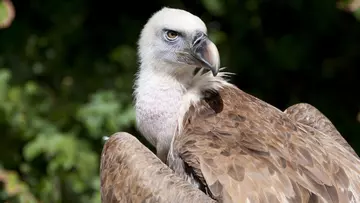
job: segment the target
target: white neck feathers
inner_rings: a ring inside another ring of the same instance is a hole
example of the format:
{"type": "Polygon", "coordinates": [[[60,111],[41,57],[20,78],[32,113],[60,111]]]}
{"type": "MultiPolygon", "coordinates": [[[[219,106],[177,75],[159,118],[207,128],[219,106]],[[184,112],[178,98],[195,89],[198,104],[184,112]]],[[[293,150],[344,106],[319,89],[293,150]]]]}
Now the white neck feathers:
{"type": "MultiPolygon", "coordinates": [[[[225,72],[221,72],[215,77],[209,72],[202,74],[202,70],[198,71],[197,75],[193,75],[194,68],[189,70],[171,74],[167,71],[159,71],[160,67],[141,67],[137,75],[134,94],[135,98],[135,104],[137,125],[139,130],[142,134],[152,145],[156,147],[159,155],[159,150],[163,149],[166,154],[171,144],[172,138],[176,132],[176,128],[180,130],[184,115],[192,104],[196,104],[202,97],[202,92],[209,90],[217,90],[224,86],[230,84],[223,78],[232,73],[225,72]]],[[[168,67],[161,67],[162,70],[168,67]]]]}

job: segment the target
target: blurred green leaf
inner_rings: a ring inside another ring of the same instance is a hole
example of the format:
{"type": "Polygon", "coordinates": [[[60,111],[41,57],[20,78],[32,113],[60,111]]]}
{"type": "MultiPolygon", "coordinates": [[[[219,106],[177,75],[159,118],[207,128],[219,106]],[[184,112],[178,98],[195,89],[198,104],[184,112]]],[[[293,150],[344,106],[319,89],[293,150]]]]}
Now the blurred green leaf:
{"type": "Polygon", "coordinates": [[[77,114],[78,119],[88,127],[90,135],[96,138],[100,138],[104,136],[103,132],[107,132],[111,134],[129,126],[135,121],[135,115],[132,106],[125,106],[122,102],[121,98],[113,91],[101,91],[92,95],[89,103],[80,108],[77,114]]]}
{"type": "Polygon", "coordinates": [[[118,47],[113,50],[110,56],[111,56],[110,58],[118,63],[123,67],[127,69],[133,68],[136,63],[137,60],[136,55],[136,50],[132,47],[127,45],[123,45],[118,47]]]}
{"type": "Polygon", "coordinates": [[[354,16],[356,17],[359,22],[360,20],[360,8],[357,8],[354,12],[354,16]]]}
{"type": "Polygon", "coordinates": [[[214,31],[209,33],[209,37],[215,44],[219,44],[223,43],[226,39],[226,37],[227,37],[225,33],[220,31],[214,31]]]}
{"type": "Polygon", "coordinates": [[[204,6],[212,15],[216,16],[220,16],[224,14],[225,10],[224,11],[223,1],[221,0],[203,0],[201,1],[204,6]]]}
{"type": "Polygon", "coordinates": [[[8,83],[11,76],[9,71],[5,69],[0,69],[0,101],[4,101],[7,95],[8,89],[8,83]]]}
{"type": "Polygon", "coordinates": [[[0,182],[4,187],[4,193],[0,195],[0,201],[2,202],[11,200],[11,202],[26,203],[36,203],[40,202],[35,199],[35,198],[30,192],[28,187],[25,183],[21,181],[18,175],[15,171],[10,171],[0,168],[0,182]]]}

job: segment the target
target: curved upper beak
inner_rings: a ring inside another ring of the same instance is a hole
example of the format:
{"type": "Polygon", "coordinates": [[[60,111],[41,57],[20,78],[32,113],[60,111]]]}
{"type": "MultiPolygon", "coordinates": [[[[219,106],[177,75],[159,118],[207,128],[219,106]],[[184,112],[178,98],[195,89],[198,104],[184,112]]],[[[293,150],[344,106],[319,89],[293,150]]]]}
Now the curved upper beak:
{"type": "Polygon", "coordinates": [[[194,57],[199,61],[201,66],[207,69],[212,71],[213,76],[216,76],[219,70],[220,64],[220,59],[218,50],[216,46],[206,35],[206,34],[199,32],[195,37],[193,41],[191,50],[194,57]]]}

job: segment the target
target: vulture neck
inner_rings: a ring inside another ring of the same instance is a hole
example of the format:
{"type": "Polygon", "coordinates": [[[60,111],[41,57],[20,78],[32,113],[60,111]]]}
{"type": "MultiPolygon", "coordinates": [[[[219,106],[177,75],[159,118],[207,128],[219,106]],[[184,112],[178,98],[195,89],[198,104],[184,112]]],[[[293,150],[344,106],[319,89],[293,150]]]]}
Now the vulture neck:
{"type": "Polygon", "coordinates": [[[213,77],[210,72],[203,74],[194,74],[194,69],[190,68],[176,68],[179,72],[174,71],[170,73],[163,70],[171,70],[171,67],[146,67],[142,64],[135,83],[135,104],[137,127],[142,134],[156,149],[158,157],[165,163],[172,139],[177,132],[177,130],[181,130],[181,126],[183,117],[188,110],[191,104],[196,104],[202,97],[202,92],[209,89],[217,89],[227,82],[222,78],[223,72],[216,77],[213,77]]]}

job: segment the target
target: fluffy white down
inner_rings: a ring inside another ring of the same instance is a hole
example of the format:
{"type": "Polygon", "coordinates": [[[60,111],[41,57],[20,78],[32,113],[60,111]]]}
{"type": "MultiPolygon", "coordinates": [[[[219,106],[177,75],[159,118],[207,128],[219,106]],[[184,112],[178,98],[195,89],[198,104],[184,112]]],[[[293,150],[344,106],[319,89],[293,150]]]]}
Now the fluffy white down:
{"type": "Polygon", "coordinates": [[[136,121],[138,129],[142,134],[157,150],[157,154],[162,161],[165,161],[171,142],[176,130],[177,129],[181,130],[183,117],[191,104],[194,104],[201,99],[201,92],[212,89],[217,90],[225,85],[231,85],[223,78],[230,73],[225,72],[221,72],[214,78],[209,71],[203,75],[198,74],[194,76],[190,75],[185,79],[186,83],[175,76],[166,74],[148,69],[141,69],[138,73],[134,92],[135,98],[136,121]]]}

